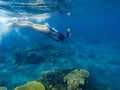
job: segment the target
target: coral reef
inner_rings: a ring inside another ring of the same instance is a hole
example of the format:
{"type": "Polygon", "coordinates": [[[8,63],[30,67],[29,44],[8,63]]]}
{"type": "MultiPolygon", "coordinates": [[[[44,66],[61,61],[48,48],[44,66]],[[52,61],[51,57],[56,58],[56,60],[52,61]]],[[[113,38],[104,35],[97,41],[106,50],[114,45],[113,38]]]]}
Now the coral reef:
{"type": "Polygon", "coordinates": [[[89,72],[85,70],[81,69],[81,70],[74,69],[76,70],[74,70],[67,74],[64,78],[64,82],[67,82],[67,90],[78,90],[83,88],[79,87],[85,85],[85,83],[86,78],[88,78],[89,74],[89,72]]]}
{"type": "Polygon", "coordinates": [[[37,81],[44,83],[45,86],[47,90],[65,90],[65,83],[63,81],[63,77],[64,77],[66,73],[68,73],[69,70],[55,70],[51,71],[43,71],[41,75],[41,76],[37,81]]]}
{"type": "Polygon", "coordinates": [[[87,71],[82,69],[80,70],[74,69],[76,70],[72,69],[58,70],[60,69],[52,71],[46,71],[46,72],[44,71],[41,75],[41,77],[36,81],[40,82],[44,83],[44,84],[46,88],[46,90],[90,90],[90,88],[87,82],[88,82],[87,79],[89,75],[89,72],[87,71]]]}
{"type": "Polygon", "coordinates": [[[5,87],[0,87],[0,90],[7,90],[7,88],[5,87]]]}
{"type": "Polygon", "coordinates": [[[44,85],[40,82],[32,81],[33,82],[28,82],[28,83],[21,86],[16,87],[14,90],[45,90],[45,89],[44,85]]]}

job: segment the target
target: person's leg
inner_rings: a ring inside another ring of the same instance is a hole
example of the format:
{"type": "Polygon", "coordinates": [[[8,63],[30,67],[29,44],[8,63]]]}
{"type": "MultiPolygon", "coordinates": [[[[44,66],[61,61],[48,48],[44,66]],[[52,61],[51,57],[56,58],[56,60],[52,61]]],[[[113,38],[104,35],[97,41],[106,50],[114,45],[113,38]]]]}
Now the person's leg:
{"type": "Polygon", "coordinates": [[[34,24],[32,24],[32,28],[37,31],[45,33],[49,33],[50,32],[48,26],[44,25],[34,24]]]}
{"type": "Polygon", "coordinates": [[[23,27],[30,27],[37,31],[44,33],[49,33],[50,32],[48,28],[48,24],[43,25],[37,24],[33,24],[32,22],[26,21],[20,21],[16,20],[15,23],[16,24],[23,27]]]}
{"type": "Polygon", "coordinates": [[[23,26],[28,27],[32,27],[33,23],[31,22],[26,21],[22,21],[16,20],[14,24],[16,24],[20,26],[22,26],[25,27],[23,26]]]}

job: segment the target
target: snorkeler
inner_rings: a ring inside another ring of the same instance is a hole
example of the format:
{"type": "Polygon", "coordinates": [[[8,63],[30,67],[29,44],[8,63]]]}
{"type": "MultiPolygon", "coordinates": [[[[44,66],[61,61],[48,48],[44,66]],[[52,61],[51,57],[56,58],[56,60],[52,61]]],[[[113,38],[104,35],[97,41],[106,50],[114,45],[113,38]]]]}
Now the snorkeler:
{"type": "Polygon", "coordinates": [[[14,24],[16,24],[20,26],[26,27],[30,27],[37,31],[44,33],[45,33],[52,39],[56,41],[62,41],[70,37],[71,36],[70,29],[71,28],[68,28],[66,33],[65,34],[65,35],[55,29],[56,28],[51,27],[47,24],[44,25],[34,24],[31,22],[21,22],[17,20],[17,22],[16,20],[14,24]]]}
{"type": "Polygon", "coordinates": [[[58,32],[55,28],[51,27],[49,27],[49,31],[50,31],[48,34],[48,36],[52,39],[56,41],[62,41],[70,37],[71,36],[70,29],[67,29],[67,33],[66,31],[65,35],[60,32],[58,32]]]}

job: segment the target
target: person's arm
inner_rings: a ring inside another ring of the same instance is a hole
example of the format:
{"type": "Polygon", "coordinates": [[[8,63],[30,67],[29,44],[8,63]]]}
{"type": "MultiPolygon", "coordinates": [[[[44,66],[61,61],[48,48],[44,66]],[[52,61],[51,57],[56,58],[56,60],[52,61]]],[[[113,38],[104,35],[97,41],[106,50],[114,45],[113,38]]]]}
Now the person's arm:
{"type": "Polygon", "coordinates": [[[59,32],[54,28],[49,26],[50,35],[51,34],[57,36],[59,36],[59,32]]]}
{"type": "Polygon", "coordinates": [[[55,41],[62,41],[57,37],[53,37],[52,35],[48,35],[49,37],[55,41]]]}

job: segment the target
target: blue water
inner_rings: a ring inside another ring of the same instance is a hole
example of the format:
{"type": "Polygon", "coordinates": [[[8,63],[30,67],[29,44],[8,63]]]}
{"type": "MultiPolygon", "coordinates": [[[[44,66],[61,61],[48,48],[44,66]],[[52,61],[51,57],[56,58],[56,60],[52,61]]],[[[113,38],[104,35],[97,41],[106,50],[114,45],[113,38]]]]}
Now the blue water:
{"type": "Polygon", "coordinates": [[[118,0],[33,0],[1,0],[0,3],[0,44],[0,86],[8,87],[8,90],[11,90],[17,86],[21,85],[29,81],[33,81],[40,77],[40,72],[47,70],[53,70],[57,68],[62,69],[72,69],[70,68],[85,69],[90,72],[89,82],[93,90],[120,90],[120,1],[118,0]],[[16,19],[26,20],[35,23],[39,24],[43,24],[47,23],[51,26],[56,28],[60,32],[64,33],[68,27],[70,28],[72,33],[71,37],[67,40],[58,42],[52,40],[46,35],[42,33],[39,33],[28,27],[23,27],[12,25],[16,19]],[[26,57],[32,54],[33,53],[42,59],[40,61],[36,57],[26,57]],[[69,16],[65,15],[69,12],[72,14],[69,16]],[[24,58],[28,58],[26,62],[24,58]]]}

